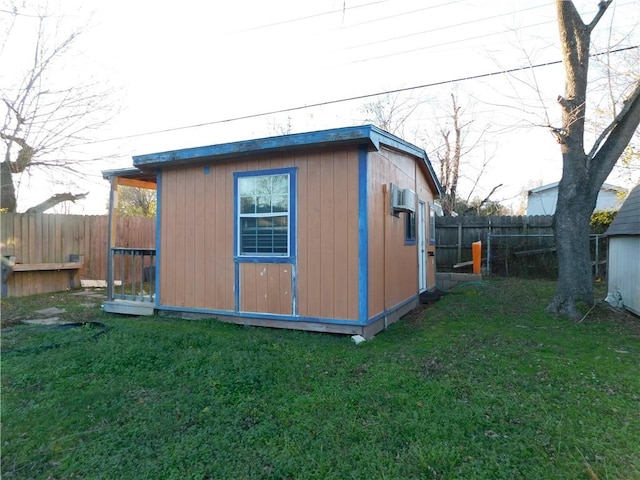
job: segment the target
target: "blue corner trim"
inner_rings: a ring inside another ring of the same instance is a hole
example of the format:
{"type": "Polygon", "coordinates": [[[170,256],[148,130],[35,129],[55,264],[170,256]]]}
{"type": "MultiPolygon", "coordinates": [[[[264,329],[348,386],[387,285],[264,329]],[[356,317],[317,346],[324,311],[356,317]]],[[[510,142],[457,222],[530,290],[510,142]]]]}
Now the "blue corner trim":
{"type": "Polygon", "coordinates": [[[156,251],[155,266],[155,304],[157,308],[160,304],[160,289],[161,251],[161,231],[162,195],[162,173],[160,169],[157,169],[156,176],[156,221],[155,244],[156,251]]]}
{"type": "Polygon", "coordinates": [[[395,305],[389,309],[385,310],[369,319],[368,323],[373,323],[390,314],[402,308],[411,302],[412,302],[419,298],[419,295],[413,295],[405,300],[395,305]]]}
{"type": "Polygon", "coordinates": [[[358,235],[359,241],[358,264],[358,317],[360,322],[366,322],[368,318],[368,306],[369,302],[368,297],[369,256],[368,245],[368,205],[367,184],[368,180],[367,169],[368,150],[366,146],[360,146],[358,154],[358,235]]]}

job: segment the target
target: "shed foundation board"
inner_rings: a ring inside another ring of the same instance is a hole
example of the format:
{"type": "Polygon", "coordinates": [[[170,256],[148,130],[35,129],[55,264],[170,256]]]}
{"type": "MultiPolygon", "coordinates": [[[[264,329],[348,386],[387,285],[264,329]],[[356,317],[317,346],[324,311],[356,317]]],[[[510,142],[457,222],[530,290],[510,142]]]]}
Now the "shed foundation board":
{"type": "Polygon", "coordinates": [[[154,304],[146,302],[119,300],[112,301],[104,301],[103,308],[104,312],[139,316],[150,316],[154,314],[154,304]]]}

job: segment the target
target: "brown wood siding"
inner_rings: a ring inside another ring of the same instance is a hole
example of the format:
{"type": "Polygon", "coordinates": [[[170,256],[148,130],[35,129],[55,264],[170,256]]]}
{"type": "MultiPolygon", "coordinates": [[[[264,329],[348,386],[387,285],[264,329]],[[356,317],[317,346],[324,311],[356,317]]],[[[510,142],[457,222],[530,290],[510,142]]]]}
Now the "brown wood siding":
{"type": "Polygon", "coordinates": [[[356,148],[346,149],[326,150],[296,157],[295,164],[298,169],[298,245],[297,295],[299,316],[356,320],[358,316],[358,152],[356,148]]]}
{"type": "Polygon", "coordinates": [[[224,224],[232,220],[233,199],[232,186],[226,186],[233,181],[233,165],[224,164],[206,171],[203,166],[166,170],[162,174],[161,234],[160,285],[160,305],[203,309],[234,310],[234,271],[232,243],[234,230],[224,224]]]}
{"type": "Polygon", "coordinates": [[[208,175],[203,166],[164,170],[162,178],[162,229],[160,301],[162,305],[214,310],[231,310],[235,309],[233,243],[235,225],[233,199],[233,172],[297,167],[297,259],[296,270],[297,292],[292,291],[292,266],[288,264],[240,264],[240,306],[241,311],[281,314],[292,314],[293,293],[297,298],[297,314],[302,316],[358,320],[358,153],[356,148],[351,148],[232,161],[210,165],[208,175]]]}
{"type": "Polygon", "coordinates": [[[417,159],[382,147],[381,152],[370,152],[368,159],[369,270],[369,318],[373,317],[397,305],[418,293],[418,254],[417,245],[405,245],[405,213],[401,213],[398,217],[391,215],[390,210],[389,184],[392,183],[401,188],[410,188],[416,192],[420,200],[427,202],[433,200],[433,195],[428,189],[424,173],[418,166],[417,159]]]}

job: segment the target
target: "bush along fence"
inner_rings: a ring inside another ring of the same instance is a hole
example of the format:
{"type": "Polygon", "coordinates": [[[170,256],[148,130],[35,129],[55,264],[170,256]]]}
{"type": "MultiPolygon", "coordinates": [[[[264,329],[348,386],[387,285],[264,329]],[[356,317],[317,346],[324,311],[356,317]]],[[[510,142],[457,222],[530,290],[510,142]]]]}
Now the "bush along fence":
{"type": "MultiPolygon", "coordinates": [[[[45,293],[80,287],[85,280],[93,280],[95,285],[99,285],[106,279],[108,255],[107,243],[109,227],[107,216],[91,216],[43,214],[0,213],[0,252],[2,263],[2,297],[18,297],[41,293],[45,293]]],[[[118,247],[155,248],[155,218],[122,217],[118,219],[117,230],[117,243],[118,247]]],[[[127,275],[130,269],[123,269],[123,283],[128,281],[127,275]]]]}
{"type": "MultiPolygon", "coordinates": [[[[548,278],[557,278],[557,262],[555,241],[552,226],[553,216],[496,216],[490,217],[461,216],[457,217],[436,217],[436,269],[440,272],[470,272],[472,261],[472,243],[478,241],[482,242],[482,264],[484,273],[497,275],[548,278]]],[[[606,276],[607,239],[603,235],[591,234],[591,255],[594,275],[599,278],[606,276]]]]}

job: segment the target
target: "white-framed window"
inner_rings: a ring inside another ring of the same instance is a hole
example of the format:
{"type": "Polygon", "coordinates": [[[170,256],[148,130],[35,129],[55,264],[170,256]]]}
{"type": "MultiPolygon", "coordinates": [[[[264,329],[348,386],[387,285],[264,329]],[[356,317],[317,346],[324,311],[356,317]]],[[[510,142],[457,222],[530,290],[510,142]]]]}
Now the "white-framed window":
{"type": "Polygon", "coordinates": [[[292,189],[294,172],[291,168],[258,172],[236,172],[237,228],[237,256],[242,257],[288,257],[292,256],[292,189]]]}

